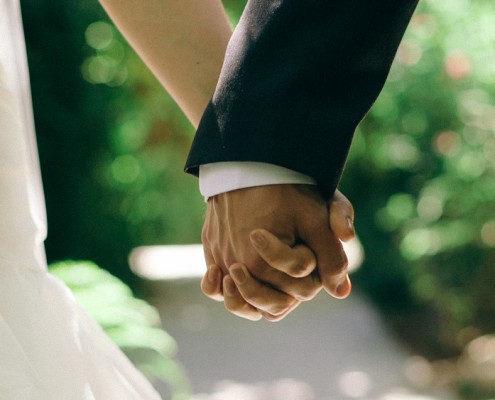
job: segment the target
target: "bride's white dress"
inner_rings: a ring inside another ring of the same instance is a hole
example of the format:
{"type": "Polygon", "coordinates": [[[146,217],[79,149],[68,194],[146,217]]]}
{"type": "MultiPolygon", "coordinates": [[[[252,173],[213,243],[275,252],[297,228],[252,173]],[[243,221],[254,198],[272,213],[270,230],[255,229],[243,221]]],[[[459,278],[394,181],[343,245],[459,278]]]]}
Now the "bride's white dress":
{"type": "Polygon", "coordinates": [[[23,34],[18,0],[0,0],[0,400],[125,400],[130,399],[143,400],[160,398],[149,383],[77,304],[67,288],[47,272],[43,243],[46,233],[46,222],[32,118],[28,75],[23,34]]]}

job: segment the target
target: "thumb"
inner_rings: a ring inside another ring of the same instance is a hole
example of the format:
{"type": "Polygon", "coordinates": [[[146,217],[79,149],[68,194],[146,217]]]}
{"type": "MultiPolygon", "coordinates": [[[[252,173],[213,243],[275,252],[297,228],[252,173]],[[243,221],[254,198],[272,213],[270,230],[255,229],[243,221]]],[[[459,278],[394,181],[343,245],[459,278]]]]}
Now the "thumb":
{"type": "Polygon", "coordinates": [[[300,239],[316,254],[318,272],[323,286],[328,293],[334,297],[340,299],[345,298],[351,293],[351,283],[348,276],[347,263],[347,258],[341,243],[331,230],[326,222],[323,221],[318,224],[306,224],[300,227],[300,239]]]}
{"type": "Polygon", "coordinates": [[[350,202],[340,191],[336,190],[333,197],[329,200],[329,219],[331,230],[340,240],[346,242],[355,238],[354,221],[354,210],[352,205],[350,202]]]}

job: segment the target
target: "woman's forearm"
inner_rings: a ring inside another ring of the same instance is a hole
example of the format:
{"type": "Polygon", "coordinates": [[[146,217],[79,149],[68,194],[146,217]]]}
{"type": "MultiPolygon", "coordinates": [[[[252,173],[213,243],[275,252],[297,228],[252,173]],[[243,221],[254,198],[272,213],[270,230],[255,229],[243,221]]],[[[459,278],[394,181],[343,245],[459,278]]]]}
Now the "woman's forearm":
{"type": "Polygon", "coordinates": [[[204,110],[214,91],[222,65],[225,52],[232,30],[225,13],[220,0],[100,0],[100,2],[121,32],[150,69],[179,105],[196,128],[204,110]]]}

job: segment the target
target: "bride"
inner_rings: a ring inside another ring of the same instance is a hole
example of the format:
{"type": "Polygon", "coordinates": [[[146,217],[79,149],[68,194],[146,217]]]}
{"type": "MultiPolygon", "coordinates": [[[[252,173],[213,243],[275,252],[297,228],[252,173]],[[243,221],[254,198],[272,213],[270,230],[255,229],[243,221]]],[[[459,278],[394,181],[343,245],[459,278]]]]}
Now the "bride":
{"type": "Polygon", "coordinates": [[[76,303],[68,289],[60,282],[47,272],[43,243],[46,235],[46,221],[34,133],[27,65],[19,4],[18,0],[0,0],[0,119],[0,399],[5,400],[101,400],[148,400],[160,398],[149,383],[76,303]]]}

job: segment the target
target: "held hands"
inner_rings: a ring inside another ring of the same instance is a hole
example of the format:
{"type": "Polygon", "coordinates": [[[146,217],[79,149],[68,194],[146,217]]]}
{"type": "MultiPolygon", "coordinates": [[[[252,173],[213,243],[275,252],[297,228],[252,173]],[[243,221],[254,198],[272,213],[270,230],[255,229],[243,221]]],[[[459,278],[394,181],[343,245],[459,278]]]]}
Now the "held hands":
{"type": "Polygon", "coordinates": [[[312,299],[323,287],[328,293],[337,298],[346,298],[352,289],[347,272],[347,259],[340,242],[354,238],[353,220],[354,216],[352,205],[338,190],[328,204],[321,196],[316,187],[308,185],[289,185],[285,184],[248,188],[220,194],[209,199],[202,237],[208,270],[201,283],[203,293],[216,300],[224,301],[227,309],[238,316],[253,320],[265,319],[273,321],[282,319],[304,301],[312,299]]]}

